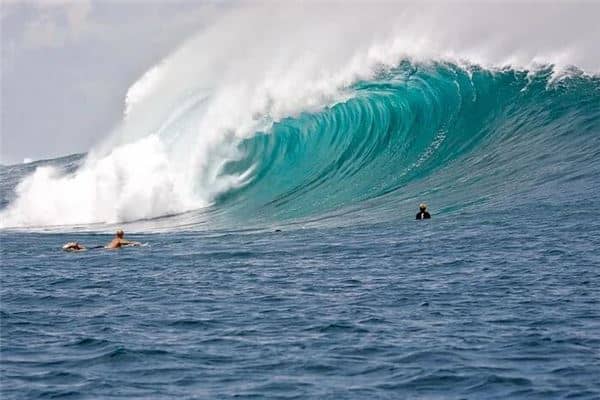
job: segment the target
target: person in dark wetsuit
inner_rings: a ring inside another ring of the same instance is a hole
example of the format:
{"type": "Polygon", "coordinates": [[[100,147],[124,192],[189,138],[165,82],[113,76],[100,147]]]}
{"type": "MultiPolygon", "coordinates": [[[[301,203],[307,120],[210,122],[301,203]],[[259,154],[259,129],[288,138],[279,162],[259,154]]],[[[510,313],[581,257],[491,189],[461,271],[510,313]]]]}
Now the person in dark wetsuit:
{"type": "Polygon", "coordinates": [[[420,211],[418,212],[416,216],[416,220],[430,219],[431,217],[430,213],[427,210],[427,205],[422,203],[419,207],[420,211]]]}

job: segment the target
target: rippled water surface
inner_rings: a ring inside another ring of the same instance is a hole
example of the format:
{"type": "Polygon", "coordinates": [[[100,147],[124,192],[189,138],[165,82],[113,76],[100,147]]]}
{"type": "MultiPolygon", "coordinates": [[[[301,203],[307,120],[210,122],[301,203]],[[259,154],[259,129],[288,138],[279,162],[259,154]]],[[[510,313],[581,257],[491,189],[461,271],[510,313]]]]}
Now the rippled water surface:
{"type": "Polygon", "coordinates": [[[391,398],[503,398],[571,398],[594,399],[600,398],[600,223],[594,217],[600,208],[595,202],[585,211],[547,206],[506,207],[480,215],[476,211],[436,216],[428,222],[401,221],[341,228],[283,228],[282,232],[265,231],[150,234],[130,235],[149,246],[116,251],[94,250],[77,254],[60,252],[60,244],[73,239],[92,245],[107,242],[109,235],[2,232],[1,394],[3,399],[61,398],[391,398]]]}

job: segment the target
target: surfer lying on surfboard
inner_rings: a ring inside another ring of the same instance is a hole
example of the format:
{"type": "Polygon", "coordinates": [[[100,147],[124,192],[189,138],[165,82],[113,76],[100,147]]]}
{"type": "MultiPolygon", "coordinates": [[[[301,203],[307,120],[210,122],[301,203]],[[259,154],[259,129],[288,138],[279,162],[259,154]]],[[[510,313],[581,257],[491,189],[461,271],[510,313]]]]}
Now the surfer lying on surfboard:
{"type": "MultiPolygon", "coordinates": [[[[92,248],[117,249],[126,246],[139,246],[142,244],[138,242],[131,241],[124,239],[124,231],[121,229],[117,230],[114,238],[105,246],[96,246],[92,248]]],[[[63,245],[62,249],[66,251],[83,251],[88,249],[85,246],[77,242],[70,242],[63,245]]]]}

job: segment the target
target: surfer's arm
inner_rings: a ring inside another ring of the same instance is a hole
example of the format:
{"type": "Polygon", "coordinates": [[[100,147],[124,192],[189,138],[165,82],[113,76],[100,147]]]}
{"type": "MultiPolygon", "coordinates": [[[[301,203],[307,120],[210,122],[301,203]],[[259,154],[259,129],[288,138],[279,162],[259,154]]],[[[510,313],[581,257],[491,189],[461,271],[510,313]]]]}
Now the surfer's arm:
{"type": "Polygon", "coordinates": [[[128,246],[140,246],[141,244],[142,243],[138,242],[126,240],[125,241],[124,239],[120,241],[121,245],[128,246]]]}

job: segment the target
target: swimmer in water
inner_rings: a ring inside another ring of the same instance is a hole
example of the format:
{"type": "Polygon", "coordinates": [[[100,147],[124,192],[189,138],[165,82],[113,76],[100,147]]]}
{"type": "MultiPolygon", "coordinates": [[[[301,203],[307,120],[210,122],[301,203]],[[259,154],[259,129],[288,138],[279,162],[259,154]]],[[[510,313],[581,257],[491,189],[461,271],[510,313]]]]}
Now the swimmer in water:
{"type": "MultiPolygon", "coordinates": [[[[138,242],[131,241],[124,239],[124,230],[120,229],[116,231],[115,236],[112,241],[105,246],[94,246],[89,248],[92,249],[103,248],[108,249],[117,249],[126,246],[139,246],[142,244],[138,242]]],[[[63,251],[75,252],[84,251],[89,249],[87,247],[77,242],[69,242],[62,246],[63,251]]]]}
{"type": "Polygon", "coordinates": [[[116,231],[115,237],[112,241],[105,246],[106,249],[115,249],[120,248],[124,246],[139,246],[142,244],[138,242],[129,241],[124,239],[124,232],[121,228],[116,231]]]}
{"type": "Polygon", "coordinates": [[[83,251],[87,250],[87,248],[79,243],[77,242],[69,242],[62,246],[62,249],[65,251],[83,251]]]}
{"type": "Polygon", "coordinates": [[[427,210],[427,205],[423,203],[419,206],[420,211],[418,212],[416,216],[416,220],[430,219],[431,217],[430,213],[427,210]]]}

